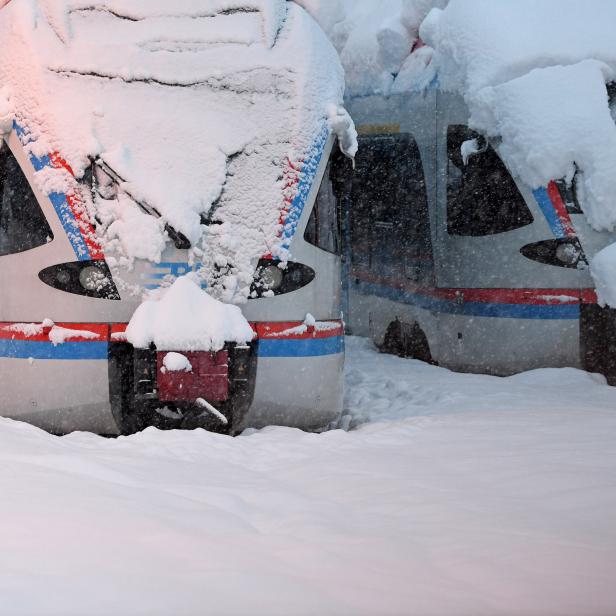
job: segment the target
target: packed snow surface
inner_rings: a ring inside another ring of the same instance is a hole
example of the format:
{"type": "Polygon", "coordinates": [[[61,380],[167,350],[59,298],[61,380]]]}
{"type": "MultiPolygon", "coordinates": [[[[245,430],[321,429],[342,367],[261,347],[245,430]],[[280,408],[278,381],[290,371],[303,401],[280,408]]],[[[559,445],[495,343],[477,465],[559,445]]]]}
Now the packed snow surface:
{"type": "MultiPolygon", "coordinates": [[[[126,329],[126,340],[136,348],[147,348],[153,343],[159,351],[220,351],[227,342],[245,343],[254,339],[254,332],[238,306],[223,303],[210,296],[194,279],[194,274],[177,278],[170,287],[153,291],[149,300],[145,301],[137,308],[126,329]]],[[[186,364],[176,368],[177,358],[172,357],[169,361],[173,366],[165,364],[168,369],[173,370],[186,369],[186,364]]]]}
{"type": "Polygon", "coordinates": [[[164,433],[151,429],[135,436],[112,440],[81,433],[59,439],[22,423],[0,419],[0,593],[3,610],[10,614],[115,615],[142,614],[300,614],[543,615],[616,614],[616,589],[612,580],[616,564],[616,389],[606,386],[601,378],[571,369],[540,370],[510,378],[457,374],[419,362],[378,355],[366,340],[348,338],[347,399],[343,428],[316,435],[285,428],[270,428],[231,438],[201,431],[164,433]]]}
{"type": "Polygon", "coordinates": [[[0,130],[6,132],[17,122],[26,151],[39,157],[57,153],[65,163],[41,170],[35,176],[43,192],[81,193],[81,212],[92,223],[108,257],[128,266],[135,257],[157,261],[174,232],[182,234],[193,244],[189,259],[205,278],[214,276],[214,263],[226,260],[227,275],[207,281],[227,302],[247,296],[257,259],[268,253],[287,258],[281,239],[287,210],[298,184],[287,185],[290,168],[301,175],[303,162],[319,155],[329,132],[329,109],[342,103],[343,75],[337,54],[313,19],[295,3],[284,0],[177,0],[13,0],[0,12],[0,130]],[[75,178],[87,177],[92,167],[95,194],[76,185],[75,178]]]}

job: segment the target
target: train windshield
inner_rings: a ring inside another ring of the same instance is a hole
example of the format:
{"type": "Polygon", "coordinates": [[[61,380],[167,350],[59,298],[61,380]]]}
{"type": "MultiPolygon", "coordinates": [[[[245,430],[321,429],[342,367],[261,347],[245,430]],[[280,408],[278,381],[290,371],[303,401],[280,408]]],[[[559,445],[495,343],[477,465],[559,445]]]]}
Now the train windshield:
{"type": "Polygon", "coordinates": [[[447,170],[447,225],[449,234],[459,236],[485,236],[519,229],[532,223],[533,217],[523,197],[505,165],[495,150],[476,132],[463,125],[453,125],[448,127],[447,142],[448,163],[447,170]]]}
{"type": "Polygon", "coordinates": [[[350,242],[352,247],[351,264],[356,270],[368,270],[372,273],[384,276],[399,276],[402,270],[405,277],[416,282],[426,283],[431,280],[433,269],[432,247],[430,233],[426,184],[420,151],[418,145],[409,133],[361,136],[350,193],[350,242]]]}
{"type": "Polygon", "coordinates": [[[50,227],[26,178],[13,154],[6,144],[0,142],[0,256],[23,252],[44,245],[54,238],[50,227]]]}

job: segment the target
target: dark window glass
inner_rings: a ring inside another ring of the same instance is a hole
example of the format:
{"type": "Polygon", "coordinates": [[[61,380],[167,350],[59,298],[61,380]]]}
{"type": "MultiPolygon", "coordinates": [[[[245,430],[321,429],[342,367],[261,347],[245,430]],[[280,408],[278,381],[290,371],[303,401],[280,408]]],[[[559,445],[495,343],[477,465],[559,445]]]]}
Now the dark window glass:
{"type": "Polygon", "coordinates": [[[340,255],[340,221],[338,201],[333,189],[331,174],[332,165],[330,161],[325,173],[317,195],[316,201],[307,225],[304,237],[307,242],[328,252],[340,255]]]}
{"type": "Polygon", "coordinates": [[[362,137],[356,161],[356,169],[353,177],[350,198],[351,261],[355,270],[369,270],[373,273],[395,278],[402,277],[418,282],[428,282],[433,272],[432,252],[425,177],[419,148],[413,138],[406,134],[392,135],[377,135],[362,137]]]}
{"type": "Polygon", "coordinates": [[[0,142],[0,256],[22,252],[45,244],[53,238],[51,230],[28,182],[11,151],[6,144],[0,142]]]}
{"type": "Polygon", "coordinates": [[[448,162],[447,185],[447,224],[449,234],[461,236],[484,236],[514,230],[533,223],[533,217],[508,170],[494,149],[477,133],[464,126],[449,126],[447,140],[448,162]],[[474,147],[480,151],[468,156],[467,160],[463,161],[462,150],[463,143],[476,140],[474,147]]]}
{"type": "Polygon", "coordinates": [[[616,122],[616,82],[612,82],[607,86],[609,105],[611,114],[614,121],[616,122]]]}

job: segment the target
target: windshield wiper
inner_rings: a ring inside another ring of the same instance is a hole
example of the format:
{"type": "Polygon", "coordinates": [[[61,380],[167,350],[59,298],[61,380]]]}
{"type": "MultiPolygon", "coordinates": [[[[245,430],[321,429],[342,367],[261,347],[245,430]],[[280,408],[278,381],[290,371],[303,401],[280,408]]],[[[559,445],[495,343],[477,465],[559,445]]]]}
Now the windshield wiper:
{"type": "MultiPolygon", "coordinates": [[[[89,173],[85,173],[83,181],[90,184],[90,190],[105,199],[96,186],[97,181],[95,168],[105,174],[118,191],[120,191],[129,197],[144,213],[159,218],[163,218],[158,210],[144,201],[136,198],[125,188],[126,182],[121,176],[102,159],[99,158],[95,160],[91,158],[91,166],[89,173]]],[[[185,235],[166,222],[164,228],[176,249],[183,250],[191,249],[191,242],[185,235]]]]}

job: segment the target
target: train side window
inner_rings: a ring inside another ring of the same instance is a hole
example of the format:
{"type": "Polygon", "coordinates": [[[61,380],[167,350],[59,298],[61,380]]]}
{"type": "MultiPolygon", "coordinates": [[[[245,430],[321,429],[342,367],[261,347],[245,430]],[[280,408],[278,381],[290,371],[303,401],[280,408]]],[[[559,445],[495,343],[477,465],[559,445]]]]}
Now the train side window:
{"type": "Polygon", "coordinates": [[[479,134],[462,125],[453,125],[448,127],[447,144],[448,161],[447,182],[447,226],[449,235],[466,236],[485,236],[519,229],[533,222],[533,216],[509,172],[497,153],[479,134]],[[470,155],[464,162],[461,150],[464,143],[477,139],[478,152],[470,155]]]}
{"type": "Polygon", "coordinates": [[[25,176],[11,151],[6,144],[0,142],[0,256],[23,252],[44,245],[54,238],[50,227],[25,176]]]}
{"type": "Polygon", "coordinates": [[[341,242],[340,236],[341,232],[338,200],[334,192],[331,176],[331,161],[328,165],[318,192],[314,206],[305,231],[304,238],[307,242],[321,249],[334,254],[340,254],[341,242]]]}

